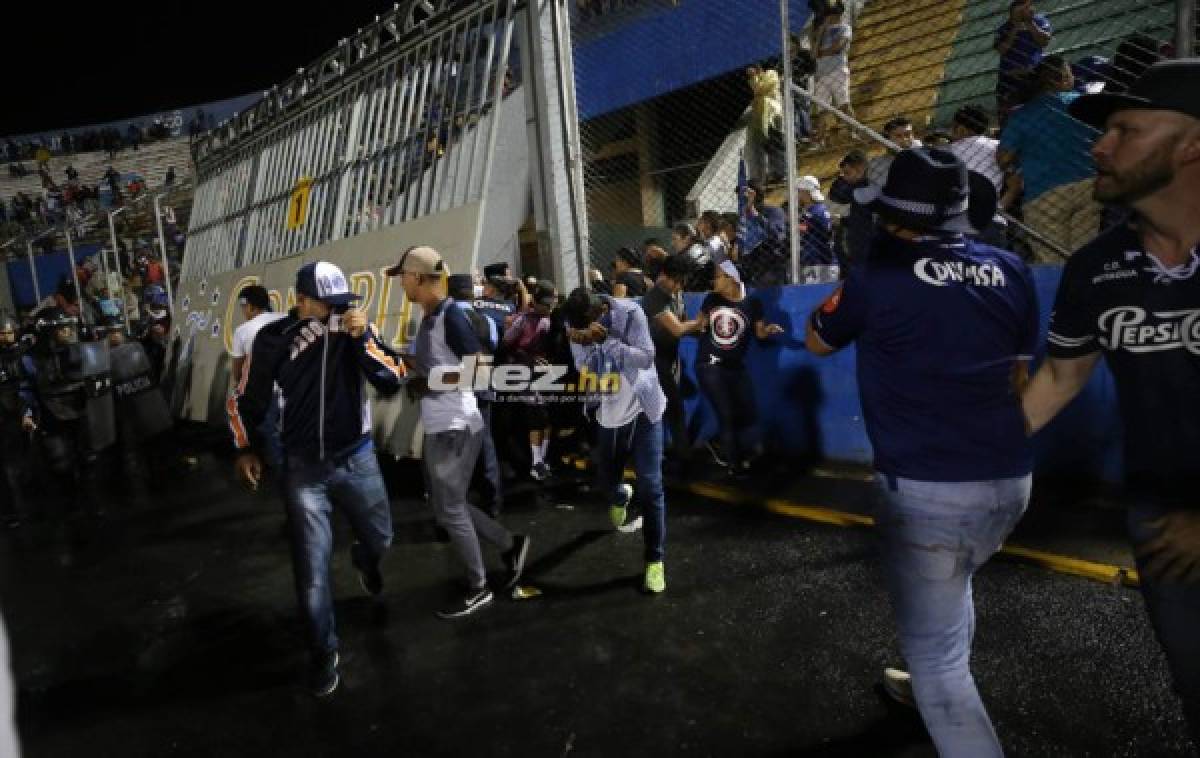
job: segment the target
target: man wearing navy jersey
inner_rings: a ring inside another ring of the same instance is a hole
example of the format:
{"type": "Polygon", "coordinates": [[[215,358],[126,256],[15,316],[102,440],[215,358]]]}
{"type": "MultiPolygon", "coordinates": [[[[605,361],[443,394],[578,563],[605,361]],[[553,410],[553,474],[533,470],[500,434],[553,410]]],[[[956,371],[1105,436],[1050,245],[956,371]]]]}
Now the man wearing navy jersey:
{"type": "Polygon", "coordinates": [[[1142,593],[1152,622],[1166,655],[1194,740],[1200,744],[1200,94],[1200,58],[1155,64],[1126,93],[1085,96],[1071,106],[1071,114],[1103,131],[1092,152],[1097,164],[1095,200],[1133,209],[1132,220],[1100,235],[1073,255],[1064,269],[1050,325],[1046,361],[1024,393],[1024,406],[1031,432],[1042,428],[1083,388],[1102,353],[1114,377],[1124,430],[1125,481],[1129,494],[1129,529],[1137,555],[1142,593]]]}
{"type": "Polygon", "coordinates": [[[970,173],[955,154],[940,148],[915,148],[898,153],[882,189],[867,187],[855,195],[881,219],[867,262],[850,276],[810,318],[806,337],[809,350],[823,356],[856,342],[858,382],[881,495],[877,516],[887,588],[897,621],[901,648],[911,673],[885,670],[885,686],[892,696],[917,706],[941,756],[986,757],[1003,755],[968,664],[974,627],[972,576],[998,549],[1024,512],[1030,495],[1032,456],[1016,387],[1038,338],[1038,307],[1030,270],[1013,254],[972,241],[967,235],[990,222],[996,206],[995,188],[985,177],[970,173]]]}

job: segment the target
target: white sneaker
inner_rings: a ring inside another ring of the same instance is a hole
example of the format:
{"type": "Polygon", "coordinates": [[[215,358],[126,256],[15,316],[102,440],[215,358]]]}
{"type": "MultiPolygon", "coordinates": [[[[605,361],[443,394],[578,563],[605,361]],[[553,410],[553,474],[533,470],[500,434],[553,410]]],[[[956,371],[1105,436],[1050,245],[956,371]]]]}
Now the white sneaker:
{"type": "Polygon", "coordinates": [[[886,694],[896,702],[911,708],[917,708],[912,689],[911,676],[907,671],[891,668],[885,668],[882,685],[886,694]]]}

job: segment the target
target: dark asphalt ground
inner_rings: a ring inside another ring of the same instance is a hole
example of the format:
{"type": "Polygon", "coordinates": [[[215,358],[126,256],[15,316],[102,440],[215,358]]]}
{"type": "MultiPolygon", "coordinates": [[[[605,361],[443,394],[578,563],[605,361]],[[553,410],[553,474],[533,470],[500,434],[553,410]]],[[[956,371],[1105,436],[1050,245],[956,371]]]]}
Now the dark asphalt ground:
{"type": "MultiPolygon", "coordinates": [[[[0,598],[12,640],[22,739],[27,756],[933,756],[919,719],[883,700],[874,686],[883,667],[900,663],[869,531],[822,526],[674,493],[668,497],[668,593],[656,599],[639,594],[641,536],[611,533],[604,514],[566,485],[543,500],[515,497],[505,521],[534,535],[529,582],[545,592],[535,600],[499,602],[479,617],[449,623],[432,616],[461,573],[447,546],[436,543],[422,502],[396,500],[397,541],[384,566],[387,586],[380,602],[364,597],[349,563],[349,533],[342,529],[334,568],[344,684],[330,700],[316,701],[303,690],[303,652],[279,502],[267,493],[252,496],[232,484],[227,461],[203,458],[197,471],[176,478],[170,498],[128,507],[83,530],[85,541],[72,567],[61,568],[33,529],[0,536],[0,598]]],[[[983,569],[975,585],[979,620],[973,669],[1009,756],[1188,756],[1181,716],[1137,592],[998,559],[983,569]]],[[[391,483],[394,494],[411,487],[413,471],[401,469],[391,483]]]]}

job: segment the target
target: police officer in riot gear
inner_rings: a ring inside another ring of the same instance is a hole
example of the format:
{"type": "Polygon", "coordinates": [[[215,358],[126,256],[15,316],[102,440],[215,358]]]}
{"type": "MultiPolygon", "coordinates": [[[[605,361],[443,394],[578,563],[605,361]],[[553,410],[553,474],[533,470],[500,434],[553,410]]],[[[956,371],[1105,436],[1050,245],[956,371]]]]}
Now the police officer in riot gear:
{"type": "Polygon", "coordinates": [[[137,336],[150,362],[154,377],[157,381],[161,377],[166,358],[171,322],[168,297],[164,288],[156,284],[150,284],[143,290],[142,299],[144,314],[137,336]]]}
{"type": "Polygon", "coordinates": [[[4,480],[0,485],[0,522],[11,528],[19,526],[22,517],[27,517],[28,513],[23,496],[22,479],[27,460],[29,436],[35,428],[35,402],[31,388],[27,381],[28,367],[23,365],[28,359],[26,352],[18,341],[18,323],[9,313],[0,313],[0,459],[4,472],[4,480]]]}
{"type": "Polygon", "coordinates": [[[115,442],[115,426],[108,361],[108,346],[103,342],[80,343],[77,336],[78,321],[58,307],[49,307],[40,312],[38,323],[38,344],[32,354],[29,379],[33,387],[40,415],[41,441],[49,476],[48,492],[61,517],[79,505],[98,516],[101,511],[98,495],[96,457],[115,442]]]}
{"type": "Polygon", "coordinates": [[[99,330],[109,346],[113,396],[116,412],[117,443],[113,449],[120,457],[120,466],[116,467],[123,475],[127,491],[136,496],[145,496],[147,485],[153,487],[163,482],[152,478],[152,471],[160,470],[166,459],[165,451],[169,446],[149,443],[171,428],[172,420],[164,396],[159,390],[157,378],[141,343],[128,339],[119,317],[109,317],[102,324],[99,330]]]}

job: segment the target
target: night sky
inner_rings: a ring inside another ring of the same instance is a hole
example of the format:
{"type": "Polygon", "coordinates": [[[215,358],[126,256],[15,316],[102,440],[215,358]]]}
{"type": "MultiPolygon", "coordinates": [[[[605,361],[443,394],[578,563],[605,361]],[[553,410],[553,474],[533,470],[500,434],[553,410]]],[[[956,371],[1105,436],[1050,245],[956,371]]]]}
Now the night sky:
{"type": "Polygon", "coordinates": [[[377,0],[356,0],[344,3],[260,3],[253,0],[147,4],[122,0],[76,5],[15,0],[3,10],[4,43],[0,47],[0,77],[3,99],[0,103],[0,136],[91,124],[261,91],[291,75],[394,4],[377,0]]]}

